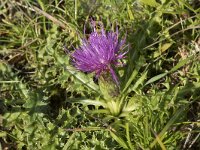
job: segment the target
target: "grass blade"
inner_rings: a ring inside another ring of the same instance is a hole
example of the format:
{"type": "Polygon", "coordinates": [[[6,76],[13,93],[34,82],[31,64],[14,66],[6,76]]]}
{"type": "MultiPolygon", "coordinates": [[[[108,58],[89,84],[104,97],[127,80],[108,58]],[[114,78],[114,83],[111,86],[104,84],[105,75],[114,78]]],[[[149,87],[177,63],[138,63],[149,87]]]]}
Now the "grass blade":
{"type": "Polygon", "coordinates": [[[110,133],[113,139],[115,139],[120,145],[122,147],[125,149],[128,149],[128,147],[125,141],[121,138],[115,134],[111,131],[110,133]]]}
{"type": "Polygon", "coordinates": [[[170,73],[171,73],[177,70],[187,64],[189,60],[193,59],[194,57],[195,56],[191,56],[187,58],[183,60],[182,60],[175,66],[169,71],[165,73],[163,73],[153,77],[146,82],[145,86],[158,80],[164,77],[170,73]]]}
{"type": "Polygon", "coordinates": [[[173,116],[168,122],[161,132],[160,132],[156,138],[152,143],[150,146],[151,150],[153,148],[158,141],[158,138],[161,142],[164,137],[165,132],[169,129],[171,125],[175,123],[175,122],[182,113],[184,112],[185,108],[186,107],[181,107],[181,109],[180,107],[178,111],[177,109],[177,111],[173,116]]]}

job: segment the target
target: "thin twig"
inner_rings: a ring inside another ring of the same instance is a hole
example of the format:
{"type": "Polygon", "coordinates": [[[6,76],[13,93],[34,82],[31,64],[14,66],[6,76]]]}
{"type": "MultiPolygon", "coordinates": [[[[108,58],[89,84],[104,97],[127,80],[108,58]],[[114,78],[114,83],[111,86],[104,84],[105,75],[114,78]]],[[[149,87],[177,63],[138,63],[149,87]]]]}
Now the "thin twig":
{"type": "Polygon", "coordinates": [[[89,127],[87,128],[71,128],[65,129],[63,130],[76,132],[91,131],[102,130],[102,129],[105,130],[109,130],[109,129],[102,127],[89,127]]]}
{"type": "Polygon", "coordinates": [[[29,7],[25,6],[18,2],[14,2],[16,1],[13,2],[20,6],[35,12],[44,16],[48,19],[51,20],[51,21],[64,29],[66,29],[67,25],[69,27],[68,25],[60,21],[51,15],[35,6],[31,5],[31,7],[29,7]]]}

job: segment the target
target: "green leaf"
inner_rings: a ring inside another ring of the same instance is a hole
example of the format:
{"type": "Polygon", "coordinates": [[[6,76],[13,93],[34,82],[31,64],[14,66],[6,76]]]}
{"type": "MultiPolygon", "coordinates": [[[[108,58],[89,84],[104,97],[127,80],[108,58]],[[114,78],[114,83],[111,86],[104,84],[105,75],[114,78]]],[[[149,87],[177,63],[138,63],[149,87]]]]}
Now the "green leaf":
{"type": "Polygon", "coordinates": [[[133,91],[137,89],[140,84],[144,84],[143,83],[147,76],[148,71],[145,71],[141,74],[143,75],[139,78],[131,89],[132,91],[133,89],[133,91]]]}
{"type": "Polygon", "coordinates": [[[127,4],[127,9],[130,20],[133,20],[134,18],[133,14],[128,3],[127,4]]]}
{"type": "Polygon", "coordinates": [[[115,139],[120,145],[120,146],[124,148],[124,149],[128,149],[128,147],[125,141],[117,135],[111,131],[110,133],[114,140],[115,139]]]}
{"type": "Polygon", "coordinates": [[[154,52],[153,57],[154,58],[158,57],[159,56],[168,49],[170,48],[173,43],[166,43],[162,45],[159,49],[159,51],[154,52]]]}
{"type": "Polygon", "coordinates": [[[103,102],[98,100],[93,100],[82,98],[77,99],[79,98],[76,99],[74,98],[72,99],[67,99],[67,102],[75,103],[79,103],[87,105],[91,105],[100,106],[106,107],[107,106],[106,103],[103,102]]]}
{"type": "Polygon", "coordinates": [[[130,133],[129,128],[130,130],[129,125],[129,123],[126,123],[125,126],[126,132],[126,136],[128,143],[128,144],[130,148],[130,149],[134,149],[132,143],[131,142],[130,133]]]}
{"type": "Polygon", "coordinates": [[[191,56],[181,61],[168,72],[171,73],[177,70],[182,67],[186,64],[187,64],[190,59],[194,58],[194,56],[191,56]]]}
{"type": "Polygon", "coordinates": [[[131,75],[129,79],[125,85],[124,89],[121,91],[124,93],[130,85],[137,75],[139,70],[137,68],[135,69],[134,70],[131,75]]]}
{"type": "Polygon", "coordinates": [[[76,133],[77,132],[74,132],[67,141],[63,148],[63,150],[69,150],[70,146],[73,145],[73,141],[75,137],[76,133]]]}
{"type": "Polygon", "coordinates": [[[158,3],[154,0],[138,0],[141,2],[146,5],[153,6],[151,7],[156,7],[160,5],[159,3],[158,3]]]}
{"type": "Polygon", "coordinates": [[[168,73],[163,73],[161,74],[160,74],[156,76],[155,76],[146,82],[145,86],[158,80],[166,76],[168,73]]]}
{"type": "Polygon", "coordinates": [[[122,110],[122,114],[121,114],[122,116],[124,112],[129,112],[129,113],[133,111],[138,109],[140,107],[138,103],[137,104],[138,97],[134,97],[134,95],[132,98],[128,100],[128,103],[127,101],[122,110]]]}
{"type": "Polygon", "coordinates": [[[17,83],[21,81],[19,81],[0,81],[0,83],[17,83]]]}
{"type": "Polygon", "coordinates": [[[99,87],[92,81],[93,80],[89,78],[89,77],[78,71],[74,68],[70,66],[66,66],[66,70],[73,75],[80,81],[85,85],[92,89],[93,90],[99,93],[99,87]]]}
{"type": "Polygon", "coordinates": [[[0,131],[0,137],[5,137],[7,134],[8,133],[4,131],[0,131]]]}
{"type": "Polygon", "coordinates": [[[115,82],[110,74],[104,74],[100,76],[98,81],[100,89],[101,92],[105,100],[109,101],[113,99],[116,99],[118,97],[119,93],[119,89],[115,82]]]}

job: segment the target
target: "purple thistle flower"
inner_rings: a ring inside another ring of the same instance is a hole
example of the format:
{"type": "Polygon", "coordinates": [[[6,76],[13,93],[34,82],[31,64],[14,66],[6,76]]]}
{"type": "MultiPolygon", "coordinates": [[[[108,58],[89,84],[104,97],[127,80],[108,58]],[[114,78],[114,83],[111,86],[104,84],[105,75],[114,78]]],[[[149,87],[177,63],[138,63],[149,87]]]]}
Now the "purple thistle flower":
{"type": "Polygon", "coordinates": [[[118,30],[115,31],[117,32],[109,31],[111,32],[106,32],[102,25],[100,32],[97,32],[95,23],[93,22],[92,21],[93,32],[90,34],[88,39],[82,39],[82,44],[79,48],[75,50],[75,52],[71,55],[73,64],[78,70],[85,72],[95,72],[97,78],[103,73],[111,72],[112,77],[117,84],[119,84],[117,76],[113,68],[113,67],[118,66],[119,66],[123,63],[118,60],[122,59],[127,52],[122,52],[123,48],[122,48],[125,43],[125,39],[121,40],[120,41],[118,35],[118,30]]]}

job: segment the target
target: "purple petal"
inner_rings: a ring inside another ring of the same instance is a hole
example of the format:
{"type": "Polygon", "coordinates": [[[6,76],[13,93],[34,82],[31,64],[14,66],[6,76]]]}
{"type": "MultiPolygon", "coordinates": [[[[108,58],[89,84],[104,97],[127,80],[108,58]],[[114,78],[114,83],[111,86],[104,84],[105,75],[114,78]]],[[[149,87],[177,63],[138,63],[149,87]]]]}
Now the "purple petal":
{"type": "Polygon", "coordinates": [[[112,76],[117,85],[119,85],[119,82],[116,74],[112,67],[109,68],[112,76]]]}
{"type": "Polygon", "coordinates": [[[106,32],[103,27],[103,24],[98,24],[101,29],[99,33],[96,29],[96,22],[92,20],[91,25],[93,27],[93,31],[90,35],[88,39],[82,39],[82,43],[80,47],[77,49],[75,51],[71,56],[73,64],[76,68],[82,71],[87,72],[95,72],[97,78],[100,74],[109,70],[111,74],[114,81],[118,84],[119,84],[119,82],[115,73],[115,72],[111,66],[118,67],[120,64],[119,60],[123,59],[128,51],[124,52],[122,51],[124,50],[123,46],[125,43],[125,38],[121,40],[119,40],[119,36],[118,29],[116,29],[116,32],[110,31],[111,32],[106,32]]]}

